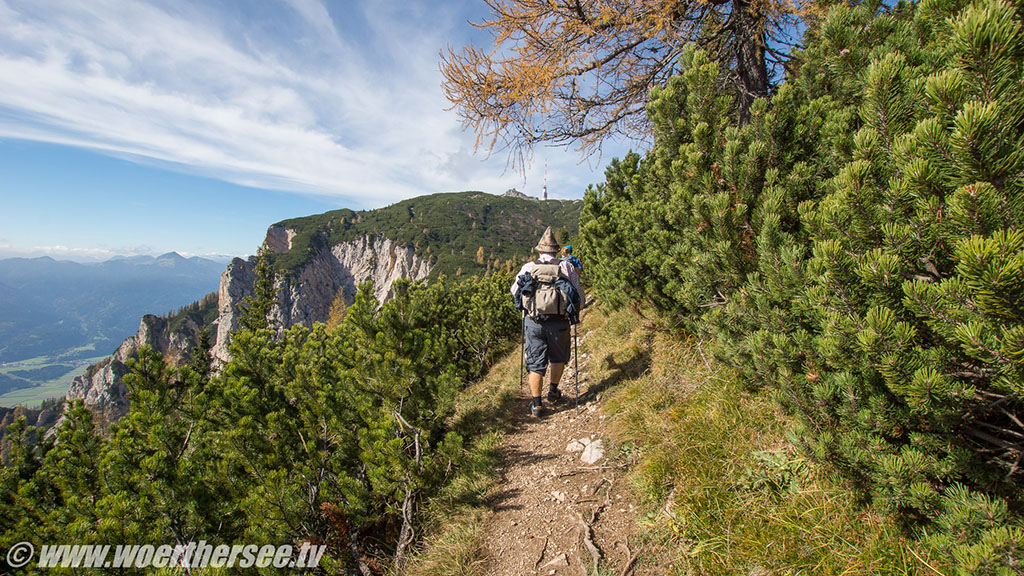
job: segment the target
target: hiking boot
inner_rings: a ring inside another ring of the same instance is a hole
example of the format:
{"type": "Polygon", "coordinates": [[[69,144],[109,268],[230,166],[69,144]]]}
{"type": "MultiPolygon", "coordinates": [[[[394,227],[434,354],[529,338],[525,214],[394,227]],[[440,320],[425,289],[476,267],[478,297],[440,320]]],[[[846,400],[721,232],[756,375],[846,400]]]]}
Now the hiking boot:
{"type": "Polygon", "coordinates": [[[540,418],[543,414],[543,407],[538,405],[531,405],[531,412],[532,416],[536,418],[540,418]]]}
{"type": "Polygon", "coordinates": [[[563,395],[557,387],[551,387],[547,395],[547,398],[550,402],[555,403],[559,402],[563,399],[563,395]]]}

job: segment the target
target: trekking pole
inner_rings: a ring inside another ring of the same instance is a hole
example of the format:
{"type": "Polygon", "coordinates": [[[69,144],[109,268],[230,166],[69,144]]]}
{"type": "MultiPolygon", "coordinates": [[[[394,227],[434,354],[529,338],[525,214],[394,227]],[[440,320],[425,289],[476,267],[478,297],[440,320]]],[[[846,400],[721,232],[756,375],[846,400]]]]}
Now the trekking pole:
{"type": "Polygon", "coordinates": [[[578,362],[578,355],[577,336],[578,328],[577,330],[578,323],[573,324],[574,352],[574,366],[575,388],[575,398],[576,410],[578,413],[579,405],[579,393],[578,362]]]}
{"type": "Polygon", "coordinates": [[[521,315],[521,359],[520,382],[519,392],[521,396],[523,389],[523,381],[525,361],[525,311],[523,311],[521,315]]]}

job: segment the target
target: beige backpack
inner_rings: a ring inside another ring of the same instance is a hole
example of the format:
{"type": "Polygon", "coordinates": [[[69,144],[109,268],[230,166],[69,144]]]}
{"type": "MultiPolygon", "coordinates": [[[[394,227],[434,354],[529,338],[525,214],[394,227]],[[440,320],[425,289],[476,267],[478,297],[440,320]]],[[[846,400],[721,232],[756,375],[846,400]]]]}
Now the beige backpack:
{"type": "Polygon", "coordinates": [[[528,316],[534,318],[544,315],[563,316],[567,314],[568,298],[557,286],[556,282],[560,276],[560,265],[558,261],[547,263],[535,261],[530,274],[534,280],[534,290],[528,293],[524,292],[522,296],[522,305],[528,316]]]}

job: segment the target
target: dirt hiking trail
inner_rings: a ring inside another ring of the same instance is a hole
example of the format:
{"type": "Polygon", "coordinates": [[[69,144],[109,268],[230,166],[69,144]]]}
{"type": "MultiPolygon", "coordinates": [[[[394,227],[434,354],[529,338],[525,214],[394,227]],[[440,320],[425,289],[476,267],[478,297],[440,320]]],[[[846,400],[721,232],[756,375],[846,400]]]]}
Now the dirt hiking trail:
{"type": "Polygon", "coordinates": [[[498,485],[488,496],[487,502],[493,513],[485,520],[481,547],[485,556],[488,576],[539,575],[623,575],[631,573],[636,559],[630,538],[633,524],[633,509],[625,483],[625,468],[608,460],[605,419],[600,410],[602,399],[599,385],[591,386],[586,367],[590,357],[582,348],[589,332],[583,323],[579,332],[579,409],[575,401],[575,378],[572,359],[567,365],[560,385],[564,398],[560,403],[552,404],[545,399],[545,414],[540,420],[529,415],[528,388],[524,385],[523,399],[517,402],[510,430],[502,443],[503,460],[496,471],[498,485]]]}

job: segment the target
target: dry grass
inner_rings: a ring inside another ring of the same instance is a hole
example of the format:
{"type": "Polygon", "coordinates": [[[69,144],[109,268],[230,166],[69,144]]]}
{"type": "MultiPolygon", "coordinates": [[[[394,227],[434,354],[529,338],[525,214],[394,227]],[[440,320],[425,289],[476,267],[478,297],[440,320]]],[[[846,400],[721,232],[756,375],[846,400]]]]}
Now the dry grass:
{"type": "Polygon", "coordinates": [[[473,508],[462,511],[458,516],[446,518],[443,528],[435,531],[425,548],[405,573],[409,576],[478,576],[484,573],[484,562],[481,558],[478,545],[485,511],[473,508]]]}

